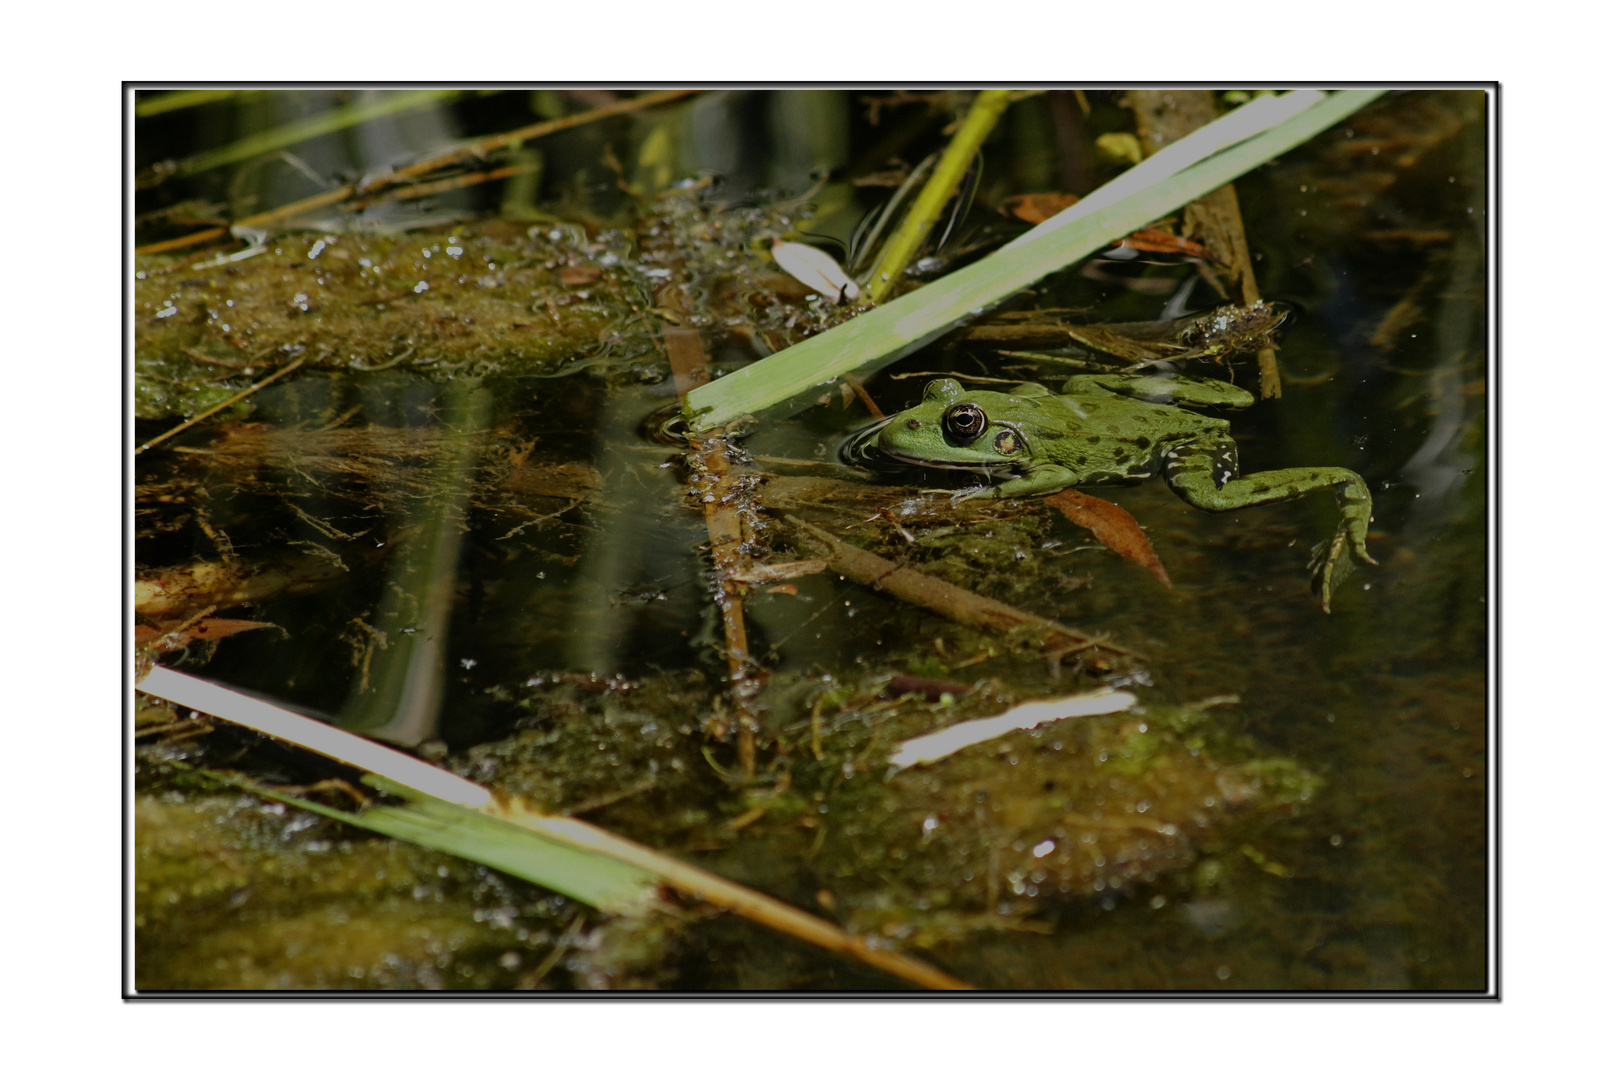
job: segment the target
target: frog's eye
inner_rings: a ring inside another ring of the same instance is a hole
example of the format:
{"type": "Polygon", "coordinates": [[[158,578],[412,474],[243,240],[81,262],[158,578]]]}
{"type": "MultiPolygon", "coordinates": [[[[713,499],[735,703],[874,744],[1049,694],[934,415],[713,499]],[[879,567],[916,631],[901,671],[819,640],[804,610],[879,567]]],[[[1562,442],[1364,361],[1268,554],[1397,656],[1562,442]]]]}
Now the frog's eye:
{"type": "Polygon", "coordinates": [[[983,434],[987,426],[987,419],[982,409],[975,404],[965,403],[953,406],[945,411],[942,418],[943,431],[947,440],[954,445],[967,445],[983,434]]]}
{"type": "Polygon", "coordinates": [[[1024,449],[1022,439],[1013,429],[1003,429],[995,437],[992,444],[997,452],[1005,456],[1014,456],[1020,454],[1024,449]]]}

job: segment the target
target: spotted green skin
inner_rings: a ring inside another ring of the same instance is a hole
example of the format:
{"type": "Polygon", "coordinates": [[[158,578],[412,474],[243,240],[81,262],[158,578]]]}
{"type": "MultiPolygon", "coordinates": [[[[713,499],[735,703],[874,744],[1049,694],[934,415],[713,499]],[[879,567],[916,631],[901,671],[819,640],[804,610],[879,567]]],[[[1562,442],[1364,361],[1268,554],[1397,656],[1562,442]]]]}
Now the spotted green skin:
{"type": "Polygon", "coordinates": [[[1350,470],[1333,467],[1293,468],[1239,477],[1236,446],[1226,421],[1192,412],[1177,406],[1244,408],[1254,404],[1252,395],[1231,383],[1185,376],[1080,375],[1069,379],[1058,395],[1037,384],[1022,384],[1010,393],[965,390],[955,379],[938,379],[927,385],[922,403],[896,415],[867,438],[876,448],[892,458],[925,466],[981,471],[1001,482],[965,493],[964,498],[1042,496],[1077,486],[1139,483],[1159,474],[1184,501],[1202,510],[1218,512],[1294,499],[1320,489],[1333,488],[1341,515],[1335,535],[1317,548],[1312,559],[1313,585],[1327,611],[1332,591],[1351,569],[1350,556],[1374,564],[1365,547],[1371,516],[1371,498],[1363,478],[1350,470]],[[965,403],[979,407],[986,421],[983,433],[959,446],[946,436],[945,412],[965,403]]]}

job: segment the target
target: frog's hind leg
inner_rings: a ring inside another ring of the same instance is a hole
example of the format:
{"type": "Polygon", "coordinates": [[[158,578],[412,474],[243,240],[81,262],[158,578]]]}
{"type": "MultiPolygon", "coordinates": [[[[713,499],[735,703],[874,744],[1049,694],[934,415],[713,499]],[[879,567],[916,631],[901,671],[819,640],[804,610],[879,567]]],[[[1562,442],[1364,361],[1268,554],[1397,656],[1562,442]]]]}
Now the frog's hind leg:
{"type": "Polygon", "coordinates": [[[1219,512],[1295,499],[1320,489],[1333,488],[1341,515],[1336,533],[1312,552],[1313,589],[1320,597],[1327,612],[1332,593],[1351,571],[1350,554],[1372,565],[1376,562],[1366,550],[1366,535],[1372,519],[1370,494],[1363,479],[1353,471],[1334,467],[1283,469],[1238,478],[1236,446],[1229,438],[1194,445],[1181,445],[1166,451],[1164,469],[1167,482],[1189,504],[1208,511],[1219,512]]]}

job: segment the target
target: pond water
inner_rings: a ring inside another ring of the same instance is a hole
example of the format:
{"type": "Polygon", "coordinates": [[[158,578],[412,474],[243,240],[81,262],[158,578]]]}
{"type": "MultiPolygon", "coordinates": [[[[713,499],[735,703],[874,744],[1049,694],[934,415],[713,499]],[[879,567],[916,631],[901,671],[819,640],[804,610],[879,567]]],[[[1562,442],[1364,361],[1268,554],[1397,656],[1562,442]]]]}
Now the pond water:
{"type": "MultiPolygon", "coordinates": [[[[925,491],[964,483],[958,473],[858,471],[838,463],[838,444],[871,416],[853,389],[747,426],[731,458],[759,563],[825,557],[797,521],[941,580],[1119,646],[1056,656],[1021,634],[965,624],[826,568],[746,590],[747,685],[734,687],[691,448],[659,432],[678,399],[664,329],[685,322],[718,376],[847,317],[773,268],[763,235],[818,214],[804,231],[843,237],[894,189],[851,183],[936,151],[947,116],[925,103],[871,107],[854,91],[723,92],[544,143],[543,181],[495,206],[446,195],[430,209],[484,215],[392,233],[344,233],[334,221],[269,235],[264,253],[234,263],[191,251],[137,257],[135,389],[140,442],[300,357],[301,368],[136,459],[137,567],[183,600],[139,612],[155,632],[214,616],[272,624],[170,649],[160,662],[405,746],[485,784],[528,796],[735,879],[991,991],[1484,991],[1490,963],[1489,394],[1485,98],[1478,90],[1398,92],[1235,184],[1261,294],[1290,308],[1278,351],[1283,395],[1229,415],[1243,473],[1329,464],[1359,472],[1374,496],[1370,554],[1322,611],[1306,563],[1336,521],[1329,495],[1211,515],[1182,502],[1162,481],[1090,489],[1139,521],[1173,585],[1167,587],[1038,499],[958,502],[925,491]],[[902,741],[1028,700],[1111,687],[1136,695],[1133,712],[1054,721],[897,773],[888,760],[902,741]],[[832,177],[807,203],[799,198],[817,168],[832,177]],[[725,182],[670,187],[709,170],[725,182]]],[[[689,902],[639,919],[609,919],[537,887],[197,779],[197,765],[303,786],[338,774],[226,725],[193,730],[155,701],[137,706],[136,982],[143,990],[350,989],[906,991],[896,979],[689,902]]],[[[1135,129],[1112,93],[1016,102],[988,146],[967,233],[938,254],[953,267],[1025,227],[994,209],[1016,193],[1084,190],[1112,173],[1096,137],[1135,129]]],[[[1091,260],[1014,299],[1007,312],[1059,309],[1077,324],[1159,320],[1223,302],[1193,264],[1170,258],[1091,260]]],[[[961,329],[863,382],[885,414],[916,403],[930,377],[1060,380],[1105,358],[1073,346],[995,340],[961,329]]],[[[521,105],[499,95],[433,113],[441,125],[497,125],[521,105]]],[[[192,152],[196,130],[153,125],[148,159],[192,152]]],[[[1253,356],[1187,370],[1258,388],[1253,356]]],[[[260,200],[291,201],[260,169],[260,200]]]]}

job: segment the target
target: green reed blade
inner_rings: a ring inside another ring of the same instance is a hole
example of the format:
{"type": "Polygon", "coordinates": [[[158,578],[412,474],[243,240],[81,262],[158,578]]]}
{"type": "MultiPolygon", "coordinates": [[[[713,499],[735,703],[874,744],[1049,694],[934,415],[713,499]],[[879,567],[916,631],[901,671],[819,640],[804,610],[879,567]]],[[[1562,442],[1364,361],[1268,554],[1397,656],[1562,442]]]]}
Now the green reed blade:
{"type": "Polygon", "coordinates": [[[397,91],[373,100],[342,105],[313,116],[293,121],[246,136],[226,146],[187,158],[178,165],[177,176],[192,175],[289,147],[321,135],[343,130],[374,119],[422,108],[454,99],[467,92],[459,89],[418,88],[397,91]]]}
{"type": "Polygon", "coordinates": [[[1142,191],[1051,232],[994,254],[825,332],[690,392],[687,402],[688,420],[694,430],[713,428],[821,388],[848,371],[880,367],[904,357],[967,320],[988,311],[1017,292],[1301,144],[1370,103],[1384,92],[1381,88],[1342,90],[1269,130],[1187,168],[1142,191]]]}
{"type": "Polygon", "coordinates": [[[375,775],[366,775],[365,783],[408,800],[404,805],[375,805],[356,812],[346,812],[270,788],[220,774],[224,778],[259,795],[397,839],[474,861],[572,898],[604,912],[627,914],[645,910],[657,897],[659,882],[655,875],[605,854],[580,849],[478,810],[444,800],[375,775]]]}

